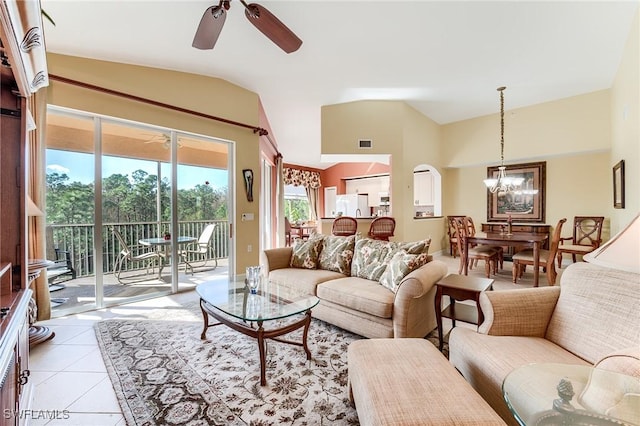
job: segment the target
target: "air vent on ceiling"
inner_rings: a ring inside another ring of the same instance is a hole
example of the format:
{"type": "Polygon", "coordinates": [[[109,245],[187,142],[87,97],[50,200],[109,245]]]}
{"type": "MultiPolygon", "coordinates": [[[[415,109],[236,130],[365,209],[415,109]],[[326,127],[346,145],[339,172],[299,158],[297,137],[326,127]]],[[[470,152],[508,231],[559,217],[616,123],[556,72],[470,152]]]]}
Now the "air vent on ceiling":
{"type": "Polygon", "coordinates": [[[360,139],[362,140],[358,140],[358,148],[363,149],[371,149],[372,147],[372,140],[368,139],[360,139]]]}

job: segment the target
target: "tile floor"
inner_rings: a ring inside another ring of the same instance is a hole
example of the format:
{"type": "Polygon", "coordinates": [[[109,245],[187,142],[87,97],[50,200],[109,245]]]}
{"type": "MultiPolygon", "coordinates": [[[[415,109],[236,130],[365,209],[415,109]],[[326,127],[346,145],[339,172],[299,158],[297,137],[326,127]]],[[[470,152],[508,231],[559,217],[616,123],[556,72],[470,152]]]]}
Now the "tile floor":
{"type": "Polygon", "coordinates": [[[106,309],[67,316],[39,322],[38,325],[47,326],[55,332],[55,337],[51,340],[38,345],[31,349],[30,358],[31,379],[33,386],[33,398],[29,414],[30,425],[99,426],[122,426],[126,425],[99,349],[93,326],[98,321],[109,318],[158,318],[158,312],[179,308],[185,302],[194,302],[198,300],[195,291],[188,292],[106,309]]]}
{"type": "MultiPolygon", "coordinates": [[[[33,386],[33,397],[31,407],[31,425],[100,426],[126,425],[99,350],[93,327],[95,322],[109,318],[153,318],[166,317],[167,309],[171,309],[173,318],[181,310],[180,315],[193,315],[180,307],[187,303],[197,303],[198,298],[194,290],[183,293],[106,309],[61,317],[37,323],[50,327],[56,334],[55,338],[32,348],[30,356],[31,379],[33,386]],[[50,416],[58,416],[51,420],[50,416]]],[[[509,263],[496,279],[496,284],[500,283],[503,288],[513,288],[509,263]]],[[[450,273],[457,273],[458,259],[436,255],[435,257],[446,262],[450,273]]],[[[445,333],[450,327],[450,322],[445,319],[445,333]]],[[[521,285],[525,287],[532,285],[525,279],[521,285]]],[[[477,268],[472,274],[481,274],[482,268],[477,268]]],[[[199,320],[199,316],[191,319],[199,320]]]]}

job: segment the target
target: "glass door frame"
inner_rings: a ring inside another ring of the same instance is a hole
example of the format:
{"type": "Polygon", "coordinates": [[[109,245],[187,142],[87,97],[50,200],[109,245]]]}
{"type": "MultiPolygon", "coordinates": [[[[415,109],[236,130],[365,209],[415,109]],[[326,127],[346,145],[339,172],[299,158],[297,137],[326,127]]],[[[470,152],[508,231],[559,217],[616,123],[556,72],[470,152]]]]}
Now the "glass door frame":
{"type": "MultiPolygon", "coordinates": [[[[236,146],[235,142],[207,135],[203,135],[125,119],[48,104],[47,109],[47,114],[52,113],[93,120],[94,176],[94,248],[95,294],[95,306],[88,308],[80,306],[56,311],[60,316],[120,305],[122,301],[110,303],[105,303],[104,296],[104,253],[103,249],[104,237],[102,228],[103,220],[102,207],[103,203],[102,184],[103,173],[102,126],[103,122],[153,130],[170,134],[171,198],[171,229],[178,230],[178,184],[177,180],[178,156],[178,136],[182,135],[216,143],[227,144],[227,209],[228,225],[234,230],[235,207],[236,203],[235,183],[235,162],[236,146]]],[[[150,295],[133,296],[127,299],[126,304],[176,293],[179,289],[178,274],[178,268],[171,268],[171,290],[157,292],[150,295]]],[[[228,241],[228,280],[235,279],[235,235],[230,233],[228,241]]],[[[179,248],[177,244],[172,244],[171,251],[172,259],[178,259],[179,248]]],[[[158,172],[158,181],[162,176],[158,172]]]]}

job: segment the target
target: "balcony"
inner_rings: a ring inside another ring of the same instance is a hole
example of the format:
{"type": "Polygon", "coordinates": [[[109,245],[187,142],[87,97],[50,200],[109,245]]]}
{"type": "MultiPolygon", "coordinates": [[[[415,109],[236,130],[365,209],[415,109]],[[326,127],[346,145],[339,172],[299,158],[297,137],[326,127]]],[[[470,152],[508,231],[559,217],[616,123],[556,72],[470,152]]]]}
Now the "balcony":
{"type": "MultiPolygon", "coordinates": [[[[137,223],[109,223],[102,225],[102,281],[104,305],[113,305],[137,299],[169,293],[171,289],[172,268],[176,265],[168,258],[166,264],[160,277],[157,268],[147,270],[146,265],[140,262],[123,262],[120,283],[114,274],[114,263],[122,249],[112,229],[116,229],[124,238],[134,256],[152,248],[140,245],[139,240],[147,238],[161,237],[170,226],[165,222],[139,222],[137,223]]],[[[50,291],[53,317],[73,311],[96,308],[95,237],[95,225],[90,224],[47,225],[47,258],[51,260],[56,258],[56,249],[68,252],[76,277],[70,280],[68,275],[50,279],[50,291]]],[[[179,223],[177,235],[198,238],[207,224],[213,223],[217,224],[208,253],[197,258],[191,254],[186,260],[195,267],[192,275],[190,270],[185,273],[185,262],[178,262],[178,282],[179,290],[187,290],[204,281],[228,275],[228,251],[229,229],[227,220],[217,221],[191,221],[179,223]]]]}

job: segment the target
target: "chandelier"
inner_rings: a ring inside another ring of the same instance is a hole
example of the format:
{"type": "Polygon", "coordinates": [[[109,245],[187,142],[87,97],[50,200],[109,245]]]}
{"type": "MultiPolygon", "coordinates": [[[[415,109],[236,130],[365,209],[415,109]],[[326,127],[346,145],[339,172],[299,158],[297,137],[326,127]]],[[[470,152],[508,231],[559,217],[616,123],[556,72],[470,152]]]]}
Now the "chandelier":
{"type": "Polygon", "coordinates": [[[506,174],[506,168],[504,165],[504,94],[503,92],[507,87],[500,87],[497,89],[500,93],[500,110],[501,132],[501,163],[498,169],[498,174],[497,178],[488,178],[484,180],[484,182],[487,188],[491,193],[512,191],[518,188],[523,182],[525,178],[519,177],[508,177],[506,174]]]}

